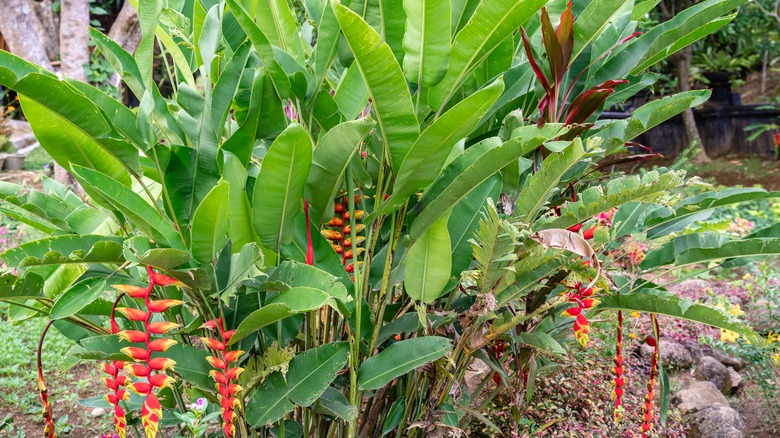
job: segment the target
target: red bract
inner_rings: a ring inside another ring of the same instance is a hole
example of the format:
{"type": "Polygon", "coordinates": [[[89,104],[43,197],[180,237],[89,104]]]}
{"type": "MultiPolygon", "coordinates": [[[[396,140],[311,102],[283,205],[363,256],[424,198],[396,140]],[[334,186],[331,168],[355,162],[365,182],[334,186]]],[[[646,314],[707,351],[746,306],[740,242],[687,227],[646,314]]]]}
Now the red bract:
{"type": "Polygon", "coordinates": [[[304,200],[305,223],[307,234],[307,245],[306,260],[306,264],[312,266],[314,265],[314,254],[311,233],[310,219],[309,212],[309,206],[308,202],[304,200]]]}
{"type": "Polygon", "coordinates": [[[640,428],[643,437],[648,438],[653,428],[653,407],[655,382],[658,370],[659,350],[657,339],[660,335],[659,325],[655,314],[651,314],[651,323],[654,332],[655,338],[649,338],[645,341],[653,347],[653,353],[651,359],[651,363],[650,374],[647,387],[647,394],[645,398],[645,404],[643,408],[643,422],[640,428]]]}
{"type": "Polygon", "coordinates": [[[613,370],[615,374],[614,384],[615,388],[613,393],[615,398],[614,422],[619,422],[622,416],[622,404],[623,388],[625,381],[623,374],[623,354],[622,350],[623,340],[623,316],[622,311],[618,311],[618,320],[616,340],[616,348],[614,360],[615,366],[613,370]]]}
{"type": "MultiPolygon", "coordinates": [[[[206,358],[214,369],[209,372],[210,376],[215,380],[218,397],[222,411],[223,425],[222,429],[227,438],[234,436],[236,430],[234,424],[236,417],[235,410],[240,407],[239,399],[235,397],[243,389],[233,381],[243,372],[243,368],[232,366],[244,352],[239,350],[225,351],[227,347],[221,340],[203,337],[204,344],[216,351],[217,355],[206,358]]],[[[232,338],[236,330],[225,331],[220,317],[204,324],[202,328],[218,331],[218,337],[227,342],[232,338]]]]}
{"type": "MultiPolygon", "coordinates": [[[[142,323],[144,330],[127,330],[115,332],[124,340],[143,345],[142,347],[132,346],[122,348],[121,351],[138,363],[119,366],[114,364],[115,371],[123,367],[131,374],[146,381],[139,380],[129,384],[127,388],[145,397],[142,407],[141,422],[148,438],[155,438],[159,428],[159,422],[162,417],[161,407],[154,393],[155,388],[159,389],[172,386],[174,379],[163,371],[173,368],[175,361],[164,357],[151,358],[152,352],[164,352],[177,343],[172,339],[160,337],[152,338],[151,335],[163,335],[178,327],[176,323],[164,321],[151,321],[155,314],[159,315],[175,306],[181,305],[183,301],[172,299],[151,300],[151,296],[155,286],[185,286],[179,280],[153,271],[151,267],[146,267],[150,285],[144,288],[138,286],[118,285],[117,289],[142,302],[139,309],[130,307],[118,308],[129,320],[142,323]]],[[[115,408],[115,416],[124,411],[116,404],[123,398],[119,393],[107,395],[107,399],[115,408]]],[[[121,437],[125,436],[126,422],[120,422],[115,418],[116,431],[121,437]]],[[[116,378],[112,383],[106,382],[110,388],[121,382],[116,378]]],[[[112,313],[112,327],[116,326],[112,313]]],[[[121,299],[121,294],[115,304],[121,299]]],[[[122,382],[126,383],[126,377],[122,382]]]]}

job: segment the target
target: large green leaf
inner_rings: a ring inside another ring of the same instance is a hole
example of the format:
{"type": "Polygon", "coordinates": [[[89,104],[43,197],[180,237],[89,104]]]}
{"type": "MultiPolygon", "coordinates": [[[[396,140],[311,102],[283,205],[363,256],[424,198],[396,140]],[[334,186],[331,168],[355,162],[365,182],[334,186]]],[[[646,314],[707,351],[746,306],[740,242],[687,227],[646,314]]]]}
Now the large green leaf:
{"type": "Polygon", "coordinates": [[[82,281],[75,284],[65,291],[56,301],[50,312],[49,319],[59,319],[68,317],[75,314],[101,296],[106,286],[106,279],[97,277],[93,277],[82,281]]]}
{"type": "MultiPolygon", "coordinates": [[[[537,212],[546,204],[548,199],[554,194],[554,190],[561,181],[564,175],[585,156],[586,152],[580,139],[575,139],[562,153],[553,153],[545,159],[538,171],[529,177],[528,183],[518,196],[516,211],[519,216],[524,218],[526,223],[531,223],[535,218],[537,212]]],[[[593,146],[589,145],[589,151],[593,146]]]]}
{"type": "Polygon", "coordinates": [[[479,226],[479,221],[488,205],[488,197],[495,202],[500,194],[502,183],[501,175],[495,175],[481,184],[454,207],[449,217],[448,226],[451,243],[452,263],[451,276],[459,276],[461,272],[469,268],[472,260],[472,256],[469,241],[474,235],[479,226]]]}
{"type": "Polygon", "coordinates": [[[268,38],[253,20],[242,4],[237,0],[227,0],[226,3],[241,27],[249,38],[270,75],[277,92],[280,98],[284,99],[289,96],[291,89],[290,81],[286,74],[274,56],[273,49],[268,38]]]}
{"type": "Polygon", "coordinates": [[[79,166],[73,166],[73,174],[85,188],[89,192],[95,193],[111,204],[116,211],[120,211],[132,224],[157,242],[178,249],[186,249],[181,237],[171,223],[156,209],[140,196],[130,189],[124,186],[115,180],[97,171],[79,166]]]}
{"type": "Polygon", "coordinates": [[[446,72],[449,59],[450,43],[450,2],[441,0],[403,0],[403,7],[407,17],[403,45],[405,55],[403,59],[403,70],[409,82],[428,87],[435,85],[443,77],[446,72]]]}
{"type": "Polygon", "coordinates": [[[682,266],[701,263],[705,263],[722,259],[740,258],[762,256],[775,256],[780,254],[780,238],[754,238],[727,242],[718,247],[691,248],[684,251],[679,254],[675,261],[675,266],[682,266]]]}
{"type": "Polygon", "coordinates": [[[443,215],[410,247],[404,259],[405,266],[404,281],[405,290],[410,297],[426,304],[430,303],[440,296],[449,280],[452,263],[452,255],[450,251],[450,237],[447,225],[449,215],[443,215]]]}
{"type": "Polygon", "coordinates": [[[227,241],[227,235],[229,224],[228,214],[229,186],[228,181],[223,181],[212,189],[206,196],[196,210],[192,221],[191,236],[191,248],[194,259],[204,264],[210,264],[217,253],[222,250],[227,241]]]}
{"type": "Polygon", "coordinates": [[[253,203],[254,225],[262,245],[278,251],[282,245],[290,242],[293,237],[293,227],[296,216],[300,213],[305,184],[312,164],[312,142],[307,132],[299,124],[292,124],[273,142],[263,160],[261,169],[254,187],[253,203]]]}
{"type": "Polygon", "coordinates": [[[272,373],[250,397],[247,404],[246,417],[251,425],[260,426],[275,422],[294,409],[294,403],[300,406],[309,406],[321,396],[335,378],[338,372],[345,364],[349,356],[349,344],[345,342],[327,344],[307,350],[295,356],[290,362],[286,377],[279,371],[272,373]]]}
{"type": "Polygon", "coordinates": [[[15,267],[51,265],[60,265],[72,263],[121,263],[124,259],[122,253],[122,238],[113,236],[93,235],[61,235],[30,241],[9,249],[2,253],[0,257],[8,266],[15,267]]]}
{"type": "Polygon", "coordinates": [[[634,311],[652,313],[685,319],[732,331],[744,336],[752,343],[759,346],[764,344],[763,338],[759,335],[747,324],[737,321],[730,315],[718,309],[677,297],[669,293],[660,292],[656,290],[645,289],[641,291],[629,294],[616,294],[608,296],[602,298],[598,308],[602,310],[613,310],[634,311]]]}
{"type": "Polygon", "coordinates": [[[228,203],[229,226],[228,233],[231,240],[233,252],[238,252],[245,244],[258,241],[257,235],[254,229],[252,207],[247,196],[246,188],[246,184],[248,173],[245,167],[236,156],[229,152],[223,150],[223,156],[225,161],[223,165],[223,176],[229,184],[228,203]]]}
{"type": "Polygon", "coordinates": [[[287,0],[259,0],[256,4],[255,18],[258,26],[263,33],[272,45],[280,48],[291,55],[297,56],[300,49],[300,41],[298,37],[297,20],[289,6],[287,0]]]}
{"type": "Polygon", "coordinates": [[[296,314],[303,313],[318,309],[327,303],[331,297],[325,292],[321,290],[308,287],[293,287],[279,294],[263,307],[253,312],[240,323],[230,343],[233,343],[262,328],[272,323],[296,314]]]}
{"type": "Polygon", "coordinates": [[[540,137],[528,139],[513,139],[501,144],[499,139],[492,138],[471,147],[451,162],[427,190],[412,212],[417,215],[413,223],[409,234],[412,242],[416,241],[438,218],[482,183],[501,169],[541,145],[547,139],[540,137]]]}
{"type": "Polygon", "coordinates": [[[363,141],[375,124],[373,120],[367,118],[358,120],[341,123],[324,134],[319,140],[313,154],[313,161],[306,185],[306,198],[309,202],[311,207],[310,214],[311,222],[319,228],[324,220],[329,204],[332,203],[343,184],[343,176],[350,162],[362,145],[363,141]]]}
{"type": "Polygon", "coordinates": [[[389,151],[393,168],[398,171],[406,155],[419,134],[419,128],[410,93],[401,69],[389,46],[383,42],[380,35],[359,16],[346,7],[332,0],[332,6],[344,35],[353,53],[370,94],[384,145],[389,151]]]}
{"type": "Polygon", "coordinates": [[[361,390],[372,390],[381,388],[392,380],[409,372],[420,366],[439,359],[448,353],[451,349],[450,340],[443,337],[428,336],[396,342],[378,354],[367,359],[360,367],[358,371],[358,382],[361,390]]]}
{"type": "Polygon", "coordinates": [[[729,240],[727,236],[719,233],[693,233],[679,236],[655,249],[647,253],[646,258],[638,265],[642,269],[650,269],[665,265],[674,263],[676,258],[682,253],[690,249],[703,248],[719,248],[729,240]]]}
{"type": "Polygon", "coordinates": [[[483,0],[479,5],[467,23],[457,34],[453,42],[446,75],[436,86],[431,89],[428,95],[430,106],[435,109],[443,108],[463,82],[476,67],[482,63],[495,48],[510,35],[515,32],[545,4],[548,0],[527,0],[517,1],[495,0],[483,0]]]}
{"type": "Polygon", "coordinates": [[[471,134],[487,111],[503,91],[503,84],[502,80],[497,81],[465,99],[436,120],[420,136],[409,151],[398,173],[392,196],[380,206],[380,213],[386,214],[393,209],[403,204],[409,196],[431,183],[439,174],[454,146],[457,142],[471,134]]]}

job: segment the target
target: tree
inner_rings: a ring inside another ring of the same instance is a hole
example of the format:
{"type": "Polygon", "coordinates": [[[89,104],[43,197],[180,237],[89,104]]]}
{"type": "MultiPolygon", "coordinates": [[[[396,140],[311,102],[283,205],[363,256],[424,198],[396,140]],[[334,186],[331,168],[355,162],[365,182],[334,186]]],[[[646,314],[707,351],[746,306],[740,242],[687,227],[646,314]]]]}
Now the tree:
{"type": "MultiPolygon", "coordinates": [[[[706,154],[706,149],[696,124],[695,117],[692,109],[688,108],[681,114],[689,146],[697,149],[697,153],[693,160],[696,163],[704,163],[712,161],[706,154]]],[[[674,54],[673,58],[675,66],[675,73],[678,79],[678,88],[680,92],[685,92],[690,90],[690,85],[689,80],[690,76],[692,52],[692,47],[689,45],[674,54]]],[[[662,16],[665,21],[672,19],[678,11],[681,11],[693,5],[694,0],[665,0],[659,3],[661,10],[662,16]]]]}

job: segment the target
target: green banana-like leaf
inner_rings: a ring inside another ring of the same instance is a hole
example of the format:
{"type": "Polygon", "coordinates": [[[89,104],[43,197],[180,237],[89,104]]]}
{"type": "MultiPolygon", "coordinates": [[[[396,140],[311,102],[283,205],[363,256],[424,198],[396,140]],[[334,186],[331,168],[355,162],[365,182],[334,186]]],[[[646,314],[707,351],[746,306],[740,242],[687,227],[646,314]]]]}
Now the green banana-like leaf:
{"type": "Polygon", "coordinates": [[[420,136],[408,152],[398,173],[393,193],[387,201],[383,203],[375,214],[387,214],[404,203],[413,194],[429,185],[438,176],[453,148],[456,143],[473,132],[479,122],[487,111],[503,91],[503,83],[500,79],[489,86],[466,98],[433,122],[420,136]]]}
{"type": "Polygon", "coordinates": [[[304,313],[318,309],[327,303],[331,296],[321,290],[308,287],[293,287],[281,293],[260,309],[253,312],[241,322],[231,340],[231,343],[234,343],[255,331],[272,323],[296,314],[304,313]]]}
{"type": "Polygon", "coordinates": [[[573,27],[574,35],[574,49],[570,60],[574,61],[587,47],[591,43],[603,32],[607,25],[619,15],[624,12],[623,8],[628,0],[596,0],[588,3],[582,11],[576,16],[576,22],[573,27]]]}
{"type": "MultiPolygon", "coordinates": [[[[248,167],[257,134],[258,126],[262,118],[261,115],[263,99],[263,91],[266,73],[265,69],[256,69],[254,73],[250,98],[250,105],[244,121],[241,125],[221,146],[221,151],[231,153],[240,160],[244,167],[248,167]]],[[[219,78],[221,82],[225,74],[219,78]]],[[[215,93],[218,91],[215,87],[215,93]]]]}
{"type": "Polygon", "coordinates": [[[263,160],[261,169],[254,187],[253,204],[253,223],[262,245],[278,251],[281,246],[293,240],[293,227],[296,216],[300,213],[305,184],[312,162],[312,142],[307,132],[300,125],[293,123],[273,142],[263,160]]]}
{"type": "Polygon", "coordinates": [[[743,258],[763,256],[775,256],[780,254],[780,238],[753,238],[726,242],[721,246],[713,248],[690,248],[680,253],[675,260],[675,266],[682,266],[694,264],[705,263],[722,259],[728,259],[743,258]]]}
{"type": "Polygon", "coordinates": [[[280,48],[284,51],[295,57],[299,55],[301,48],[300,40],[298,36],[297,19],[290,8],[286,0],[259,0],[256,4],[255,16],[257,25],[272,45],[280,48]]]}
{"type": "Polygon", "coordinates": [[[660,210],[646,219],[645,224],[648,228],[647,233],[648,238],[655,238],[681,231],[691,224],[698,220],[705,220],[719,207],[755,200],[776,197],[780,196],[780,192],[769,192],[760,188],[744,188],[734,187],[700,194],[680,201],[674,210],[660,210]]]}
{"type": "Polygon", "coordinates": [[[90,263],[121,263],[124,259],[122,252],[122,244],[123,240],[121,237],[97,235],[60,235],[27,242],[3,252],[0,257],[9,267],[16,267],[90,263]]]}
{"type": "Polygon", "coordinates": [[[471,147],[451,162],[427,190],[419,202],[412,211],[416,215],[409,234],[412,243],[418,239],[436,220],[483,182],[507,165],[528,153],[543,143],[546,139],[542,137],[527,139],[512,139],[502,144],[498,138],[492,138],[471,147]]]}
{"type": "Polygon", "coordinates": [[[195,211],[192,222],[191,235],[191,249],[194,259],[204,264],[208,264],[212,262],[215,256],[226,244],[229,224],[228,208],[229,194],[229,183],[224,180],[209,192],[195,211]]]}
{"type": "Polygon", "coordinates": [[[359,67],[357,63],[353,63],[344,73],[338,86],[334,99],[341,113],[345,119],[350,120],[357,118],[366,107],[368,103],[369,95],[368,89],[361,75],[359,67]]]}
{"type": "Polygon", "coordinates": [[[255,242],[259,239],[254,229],[252,207],[247,196],[246,187],[246,183],[248,175],[247,170],[237,157],[229,152],[223,150],[223,155],[225,162],[223,165],[223,176],[229,184],[228,203],[229,226],[228,230],[228,234],[231,240],[233,253],[238,252],[245,245],[251,242],[255,242]]]}
{"type": "Polygon", "coordinates": [[[628,202],[637,201],[651,202],[667,193],[671,189],[683,184],[685,171],[675,171],[659,174],[656,170],[641,176],[630,176],[615,178],[603,185],[590,187],[581,193],[577,202],[568,202],[561,207],[560,216],[548,222],[544,222],[544,218],[537,223],[538,229],[559,228],[566,228],[585,221],[598,214],[620,206],[628,202]]]}
{"type": "Polygon", "coordinates": [[[409,372],[420,366],[439,359],[448,353],[451,349],[450,340],[444,337],[430,336],[417,338],[396,342],[378,354],[371,357],[362,364],[358,371],[358,383],[361,390],[372,390],[381,388],[392,380],[409,372]]]}
{"type": "Polygon", "coordinates": [[[49,316],[50,319],[62,319],[74,315],[101,296],[106,286],[106,278],[92,277],[79,282],[67,289],[57,300],[51,310],[49,316]]]}
{"type": "Polygon", "coordinates": [[[440,296],[449,281],[450,273],[452,266],[452,255],[449,250],[451,246],[450,237],[447,225],[449,216],[445,214],[435,221],[409,249],[404,259],[405,267],[405,275],[404,286],[407,294],[413,299],[428,304],[440,296]]]}
{"type": "Polygon", "coordinates": [[[732,331],[744,336],[753,344],[760,346],[765,343],[764,339],[746,324],[736,320],[728,314],[718,309],[677,297],[669,293],[660,292],[655,290],[644,289],[630,294],[616,294],[604,297],[598,306],[599,310],[615,310],[632,311],[652,313],[689,320],[732,331]]]}
{"type": "Polygon", "coordinates": [[[407,153],[419,135],[419,126],[409,90],[400,67],[388,45],[382,41],[381,36],[359,16],[348,8],[332,0],[331,4],[343,33],[351,49],[370,94],[384,145],[389,151],[393,169],[398,171],[407,153]]]}
{"type": "Polygon", "coordinates": [[[273,49],[268,38],[253,20],[242,4],[237,0],[227,0],[226,2],[237,21],[252,43],[272,79],[275,88],[280,98],[285,99],[290,96],[291,87],[289,79],[284,71],[274,56],[273,49]]]}
{"type": "Polygon", "coordinates": [[[437,0],[403,0],[403,7],[406,14],[406,30],[403,40],[403,46],[405,54],[403,60],[403,71],[408,81],[419,86],[429,87],[434,85],[441,80],[446,72],[449,60],[450,42],[450,2],[437,0]]]}
{"type": "Polygon", "coordinates": [[[73,166],[73,174],[82,185],[88,193],[93,193],[110,203],[116,211],[120,212],[139,230],[160,244],[178,249],[187,250],[180,235],[169,221],[156,209],[135,192],[106,175],[94,170],[79,166],[73,166]]]}
{"type": "Polygon", "coordinates": [[[526,223],[530,223],[535,219],[537,214],[546,203],[565,174],[583,158],[587,152],[595,147],[591,145],[586,145],[587,151],[578,137],[561,153],[554,153],[547,157],[538,171],[529,177],[529,180],[524,189],[519,193],[516,211],[519,216],[524,218],[526,223]]]}
{"type": "Polygon", "coordinates": [[[494,175],[484,182],[457,204],[453,209],[448,222],[448,227],[451,243],[452,262],[451,277],[459,277],[461,272],[469,268],[472,261],[472,257],[469,240],[473,238],[483,214],[488,207],[488,199],[497,200],[500,194],[502,185],[502,179],[500,175],[494,175]]]}
{"type": "Polygon", "coordinates": [[[548,0],[527,0],[517,1],[495,0],[483,0],[476,9],[466,25],[457,33],[453,42],[446,75],[428,94],[429,105],[438,111],[449,101],[463,82],[477,66],[483,62],[491,52],[497,46],[533,16],[540,8],[546,4],[548,0]]]}
{"type": "Polygon", "coordinates": [[[320,15],[314,14],[315,20],[318,20],[318,33],[317,42],[314,51],[314,72],[316,85],[318,86],[322,83],[336,56],[340,30],[338,22],[332,8],[325,4],[318,4],[322,9],[320,15]]]}
{"type": "Polygon", "coordinates": [[[312,166],[306,184],[305,195],[311,207],[310,214],[311,222],[320,228],[325,217],[333,211],[328,212],[328,206],[332,203],[343,184],[343,177],[350,162],[375,124],[373,120],[366,118],[342,123],[331,129],[320,138],[313,154],[312,166]]]}
{"type": "Polygon", "coordinates": [[[345,342],[327,344],[307,350],[295,356],[290,362],[286,377],[280,371],[272,372],[248,400],[246,411],[246,417],[249,423],[255,426],[260,426],[275,422],[294,409],[295,405],[304,406],[309,406],[321,396],[335,378],[338,372],[345,364],[349,356],[349,344],[345,342]]]}
{"type": "Polygon", "coordinates": [[[644,270],[658,267],[674,263],[676,258],[682,253],[690,249],[699,248],[719,248],[729,240],[727,236],[717,233],[696,233],[679,236],[647,253],[645,259],[640,263],[639,267],[644,270]]]}

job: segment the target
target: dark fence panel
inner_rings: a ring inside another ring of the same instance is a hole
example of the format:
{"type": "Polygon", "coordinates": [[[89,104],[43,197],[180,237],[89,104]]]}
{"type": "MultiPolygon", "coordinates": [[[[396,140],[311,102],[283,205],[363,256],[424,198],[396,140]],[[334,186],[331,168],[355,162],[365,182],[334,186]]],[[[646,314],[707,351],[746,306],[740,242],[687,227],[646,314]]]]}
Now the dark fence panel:
{"type": "MultiPolygon", "coordinates": [[[[769,158],[774,157],[774,145],[771,131],[763,133],[753,141],[746,140],[751,133],[743,129],[748,126],[760,123],[775,123],[780,115],[780,111],[761,109],[756,105],[712,107],[693,111],[708,155],[714,157],[732,154],[747,156],[761,156],[769,158]]],[[[688,143],[681,117],[676,117],[656,127],[639,137],[638,141],[651,148],[656,152],[666,155],[676,155],[687,147],[688,143]]]]}

